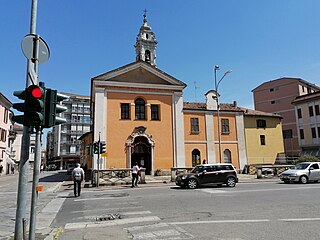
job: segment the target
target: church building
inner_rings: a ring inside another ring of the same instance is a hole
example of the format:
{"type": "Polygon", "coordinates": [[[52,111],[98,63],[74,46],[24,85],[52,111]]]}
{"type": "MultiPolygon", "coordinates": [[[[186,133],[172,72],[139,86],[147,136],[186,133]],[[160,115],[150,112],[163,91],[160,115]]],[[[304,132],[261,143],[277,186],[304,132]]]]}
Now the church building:
{"type": "MultiPolygon", "coordinates": [[[[217,104],[215,98],[217,93],[211,90],[206,93],[206,103],[197,103],[183,102],[183,91],[187,84],[160,70],[156,63],[156,49],[158,43],[144,13],[143,23],[138,34],[135,45],[136,53],[136,61],[102,74],[91,79],[91,105],[93,124],[93,141],[105,141],[107,152],[99,162],[99,169],[118,168],[131,168],[135,162],[146,169],[146,174],[154,174],[155,171],[160,170],[165,172],[174,167],[179,168],[191,167],[200,164],[204,159],[208,163],[230,162],[238,169],[242,169],[247,163],[247,157],[245,141],[244,119],[245,113],[244,109],[237,106],[236,102],[229,104],[220,104],[220,139],[218,135],[218,125],[217,104]]],[[[93,156],[92,169],[98,169],[97,155],[93,156]]]]}

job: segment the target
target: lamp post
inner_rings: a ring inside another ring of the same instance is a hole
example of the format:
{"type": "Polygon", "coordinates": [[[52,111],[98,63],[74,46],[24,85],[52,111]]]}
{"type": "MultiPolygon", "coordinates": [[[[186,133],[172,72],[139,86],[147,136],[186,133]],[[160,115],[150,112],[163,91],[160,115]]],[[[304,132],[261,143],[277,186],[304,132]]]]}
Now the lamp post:
{"type": "Polygon", "coordinates": [[[218,87],[220,83],[224,78],[226,75],[232,72],[232,70],[229,70],[226,72],[224,74],[218,82],[217,81],[217,71],[220,70],[219,66],[217,65],[216,64],[214,68],[215,80],[215,88],[216,96],[217,110],[217,114],[218,120],[217,118],[218,124],[218,133],[219,151],[219,160],[220,164],[222,162],[221,149],[221,138],[220,125],[220,121],[219,98],[218,87]]]}

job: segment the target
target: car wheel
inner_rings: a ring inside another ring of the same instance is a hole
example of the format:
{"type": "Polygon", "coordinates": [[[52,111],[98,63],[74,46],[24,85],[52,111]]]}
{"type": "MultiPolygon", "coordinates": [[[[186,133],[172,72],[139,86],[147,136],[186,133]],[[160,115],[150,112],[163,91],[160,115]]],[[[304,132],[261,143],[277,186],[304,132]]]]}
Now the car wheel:
{"type": "Polygon", "coordinates": [[[300,183],[305,184],[309,181],[308,180],[307,176],[301,176],[300,179],[300,183]]]}
{"type": "Polygon", "coordinates": [[[226,182],[227,186],[230,187],[235,187],[236,185],[236,179],[233,177],[229,177],[226,182]]]}
{"type": "Polygon", "coordinates": [[[198,181],[195,179],[189,179],[188,182],[187,186],[188,184],[188,188],[193,189],[197,188],[198,186],[198,181]]]}

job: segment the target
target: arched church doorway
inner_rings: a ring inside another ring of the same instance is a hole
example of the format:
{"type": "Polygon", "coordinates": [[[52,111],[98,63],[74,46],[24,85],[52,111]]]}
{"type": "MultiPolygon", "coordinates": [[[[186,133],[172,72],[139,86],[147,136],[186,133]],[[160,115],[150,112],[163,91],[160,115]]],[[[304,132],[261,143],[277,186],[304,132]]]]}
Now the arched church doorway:
{"type": "Polygon", "coordinates": [[[142,136],[136,136],[132,145],[131,162],[131,168],[136,162],[141,167],[145,168],[146,169],[145,173],[146,175],[150,175],[152,170],[151,155],[151,146],[146,137],[142,136]]]}

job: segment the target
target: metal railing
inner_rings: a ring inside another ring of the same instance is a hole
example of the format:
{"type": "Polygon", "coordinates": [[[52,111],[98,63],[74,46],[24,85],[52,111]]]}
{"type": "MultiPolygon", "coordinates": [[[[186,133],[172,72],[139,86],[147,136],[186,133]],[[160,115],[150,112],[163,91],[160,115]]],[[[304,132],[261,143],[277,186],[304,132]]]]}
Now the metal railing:
{"type": "MultiPolygon", "coordinates": [[[[97,170],[92,170],[91,177],[91,182],[93,186],[97,186],[97,178],[99,175],[99,185],[109,185],[124,184],[128,185],[131,184],[132,180],[132,169],[130,168],[113,168],[115,169],[97,170]]],[[[139,182],[143,184],[146,183],[145,180],[145,168],[140,168],[141,173],[139,178],[139,182]]]]}

